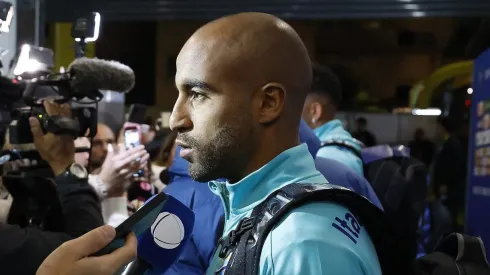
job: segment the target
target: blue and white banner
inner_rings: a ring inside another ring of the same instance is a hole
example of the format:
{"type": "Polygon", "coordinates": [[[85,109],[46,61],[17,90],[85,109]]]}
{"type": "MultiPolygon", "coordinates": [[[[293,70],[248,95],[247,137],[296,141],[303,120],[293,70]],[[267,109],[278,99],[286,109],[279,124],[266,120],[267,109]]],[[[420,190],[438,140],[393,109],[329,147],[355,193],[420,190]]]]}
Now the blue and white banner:
{"type": "Polygon", "coordinates": [[[490,204],[490,48],[476,59],[474,63],[473,86],[469,140],[469,156],[466,217],[465,230],[468,234],[481,237],[486,245],[487,255],[490,255],[490,220],[489,216],[490,204]]]}

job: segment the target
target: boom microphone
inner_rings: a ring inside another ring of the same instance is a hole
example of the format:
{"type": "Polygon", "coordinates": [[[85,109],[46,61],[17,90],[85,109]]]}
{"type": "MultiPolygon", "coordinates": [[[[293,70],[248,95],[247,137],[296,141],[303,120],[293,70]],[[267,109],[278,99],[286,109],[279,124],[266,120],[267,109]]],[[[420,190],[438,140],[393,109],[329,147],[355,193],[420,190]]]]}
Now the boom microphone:
{"type": "Polygon", "coordinates": [[[118,62],[105,60],[94,58],[87,58],[83,57],[74,60],[68,67],[68,71],[72,76],[70,83],[71,87],[76,94],[89,94],[94,90],[108,90],[125,93],[131,90],[135,84],[135,76],[133,70],[128,66],[118,62]]]}
{"type": "Polygon", "coordinates": [[[193,230],[194,224],[194,212],[172,196],[167,195],[168,199],[160,211],[150,228],[138,237],[138,242],[137,259],[128,266],[123,274],[128,275],[135,275],[146,274],[144,275],[162,274],[177,261],[183,249],[189,240],[193,230]]]}

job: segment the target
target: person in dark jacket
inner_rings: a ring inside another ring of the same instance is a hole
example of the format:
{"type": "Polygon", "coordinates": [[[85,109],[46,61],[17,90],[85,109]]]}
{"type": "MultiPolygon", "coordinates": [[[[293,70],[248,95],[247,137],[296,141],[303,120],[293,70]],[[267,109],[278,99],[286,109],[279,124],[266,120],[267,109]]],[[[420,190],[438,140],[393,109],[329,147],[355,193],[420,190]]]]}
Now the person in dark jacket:
{"type": "MultiPolygon", "coordinates": [[[[74,162],[75,149],[73,138],[68,136],[56,136],[52,134],[44,134],[37,119],[31,119],[31,128],[36,148],[41,156],[50,166],[55,176],[56,189],[60,202],[64,228],[63,232],[51,232],[29,227],[22,228],[18,225],[0,224],[0,263],[1,273],[12,275],[20,274],[25,275],[34,274],[46,257],[64,242],[80,236],[91,230],[104,224],[98,197],[86,178],[77,176],[71,173],[72,169],[68,169],[74,162]]],[[[48,114],[68,115],[69,111],[68,105],[59,105],[45,101],[44,106],[48,114]]]]}
{"type": "MultiPolygon", "coordinates": [[[[182,274],[190,275],[195,274],[205,274],[210,262],[217,243],[223,231],[223,221],[224,212],[220,198],[211,192],[207,184],[196,182],[191,179],[187,172],[188,162],[181,158],[179,152],[181,147],[177,147],[174,161],[169,170],[170,184],[163,190],[166,194],[171,195],[183,203],[195,212],[195,221],[193,234],[189,243],[182,253],[178,261],[168,270],[164,273],[165,275],[182,274]]],[[[381,209],[383,208],[373,189],[367,180],[357,174],[354,170],[343,164],[335,160],[318,157],[315,160],[317,170],[323,174],[327,179],[329,183],[345,187],[358,193],[369,199],[372,203],[381,209]]],[[[321,145],[320,141],[306,123],[303,120],[300,125],[300,141],[307,144],[311,155],[315,156],[321,145]]]]}
{"type": "Polygon", "coordinates": [[[425,131],[421,128],[417,128],[414,134],[414,138],[409,144],[410,152],[411,156],[421,161],[428,167],[430,167],[434,154],[435,148],[435,144],[431,141],[425,136],[425,131]]]}
{"type": "Polygon", "coordinates": [[[22,228],[17,225],[4,224],[0,224],[0,263],[2,274],[16,275],[17,274],[34,274],[40,265],[47,256],[58,247],[65,242],[82,235],[87,232],[104,224],[98,199],[96,194],[86,179],[78,183],[74,182],[65,182],[57,181],[57,189],[63,209],[63,216],[65,228],[63,232],[55,232],[45,231],[35,228],[22,228]]]}
{"type": "Polygon", "coordinates": [[[466,146],[462,145],[457,133],[457,128],[449,118],[445,117],[439,117],[436,129],[436,136],[438,143],[438,147],[435,154],[434,160],[431,167],[430,183],[431,185],[430,190],[436,199],[440,199],[450,212],[452,217],[453,231],[461,231],[463,227],[463,220],[466,183],[466,154],[465,152],[466,146]]]}
{"type": "Polygon", "coordinates": [[[377,143],[375,135],[368,130],[367,127],[368,123],[366,118],[362,117],[360,117],[356,119],[356,131],[351,135],[355,138],[360,141],[367,147],[371,147],[377,145],[377,143]]]}

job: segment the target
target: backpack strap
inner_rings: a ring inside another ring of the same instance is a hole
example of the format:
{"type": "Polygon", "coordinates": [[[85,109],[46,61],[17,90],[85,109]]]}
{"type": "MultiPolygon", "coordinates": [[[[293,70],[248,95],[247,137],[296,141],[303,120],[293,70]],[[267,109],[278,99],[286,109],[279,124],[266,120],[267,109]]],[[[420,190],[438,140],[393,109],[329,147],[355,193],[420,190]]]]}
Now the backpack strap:
{"type": "Polygon", "coordinates": [[[274,226],[288,213],[293,209],[312,202],[329,201],[344,205],[349,209],[361,226],[366,228],[375,244],[382,268],[390,264],[391,259],[386,258],[387,252],[376,245],[386,239],[386,235],[381,232],[386,232],[383,212],[368,200],[354,192],[342,187],[329,184],[311,184],[298,183],[285,186],[270,195],[252,211],[251,216],[242,220],[235,230],[231,231],[225,241],[221,241],[220,257],[224,259],[230,257],[224,274],[243,275],[258,275],[260,256],[265,240],[274,226]],[[388,259],[387,263],[381,259],[388,259]]]}
{"type": "Polygon", "coordinates": [[[463,262],[477,264],[485,267],[490,268],[490,266],[487,260],[485,247],[480,237],[471,236],[458,233],[450,233],[452,234],[447,234],[441,238],[435,248],[435,251],[439,251],[444,253],[454,258],[458,262],[463,262]]]}
{"type": "Polygon", "coordinates": [[[325,147],[331,146],[335,146],[347,149],[348,150],[354,154],[360,159],[362,160],[362,155],[360,151],[352,145],[344,140],[330,139],[322,143],[320,148],[325,147]]]}
{"type": "Polygon", "coordinates": [[[490,268],[490,264],[488,263],[485,246],[481,238],[479,237],[472,236],[456,233],[464,238],[463,239],[464,247],[463,251],[463,255],[458,255],[458,259],[463,262],[473,262],[480,265],[490,268]]]}
{"type": "Polygon", "coordinates": [[[461,275],[465,274],[460,272],[462,268],[455,262],[453,258],[441,252],[432,252],[418,259],[416,263],[416,270],[415,274],[426,275],[441,275],[439,274],[448,275],[461,275]]]}
{"type": "Polygon", "coordinates": [[[450,233],[442,236],[435,248],[434,252],[428,254],[418,259],[416,263],[419,273],[426,274],[463,275],[466,274],[490,274],[490,266],[486,258],[485,248],[481,238],[457,233],[450,233]]]}
{"type": "Polygon", "coordinates": [[[221,240],[221,235],[222,237],[225,226],[225,218],[223,214],[219,219],[218,224],[216,231],[216,244],[219,244],[221,240]]]}

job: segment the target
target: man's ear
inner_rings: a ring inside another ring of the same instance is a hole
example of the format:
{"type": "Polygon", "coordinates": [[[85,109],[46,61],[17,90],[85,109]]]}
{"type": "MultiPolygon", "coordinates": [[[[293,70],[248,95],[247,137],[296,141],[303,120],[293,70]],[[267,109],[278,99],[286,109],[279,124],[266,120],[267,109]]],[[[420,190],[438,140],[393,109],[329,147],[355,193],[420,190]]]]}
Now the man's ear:
{"type": "Polygon", "coordinates": [[[286,90],[284,86],[278,83],[269,83],[261,88],[259,93],[260,95],[260,102],[259,123],[269,123],[274,121],[280,116],[283,111],[285,104],[286,90]]]}
{"type": "Polygon", "coordinates": [[[313,102],[310,106],[310,114],[313,120],[314,118],[316,124],[319,120],[322,115],[323,110],[323,106],[318,102],[313,102]]]}

